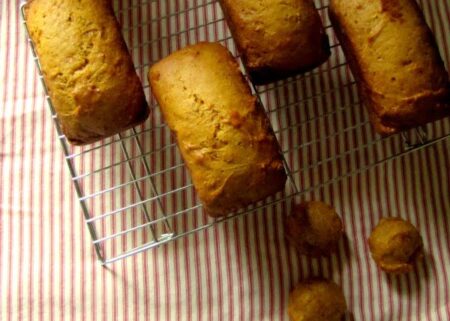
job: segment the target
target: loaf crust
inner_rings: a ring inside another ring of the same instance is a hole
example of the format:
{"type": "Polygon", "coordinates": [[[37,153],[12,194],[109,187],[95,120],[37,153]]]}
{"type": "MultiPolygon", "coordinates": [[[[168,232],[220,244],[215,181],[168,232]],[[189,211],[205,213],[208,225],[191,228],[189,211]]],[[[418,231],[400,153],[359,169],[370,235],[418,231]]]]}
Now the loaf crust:
{"type": "Polygon", "coordinates": [[[109,0],[81,0],[77,1],[65,0],[31,0],[25,6],[25,13],[29,34],[39,59],[45,82],[63,131],[70,143],[81,145],[94,142],[122,131],[144,121],[147,117],[149,112],[142,86],[136,73],[132,61],[120,32],[120,29],[109,0]]]}
{"type": "Polygon", "coordinates": [[[252,81],[257,84],[263,84],[313,69],[327,60],[330,55],[330,50],[328,38],[324,30],[320,17],[311,0],[275,0],[271,1],[251,0],[220,0],[227,21],[252,81]]]}
{"type": "Polygon", "coordinates": [[[238,65],[226,48],[216,43],[199,43],[176,52],[152,66],[149,72],[149,78],[153,95],[158,101],[166,122],[176,136],[179,148],[192,177],[194,185],[207,213],[212,216],[221,216],[280,191],[285,186],[286,176],[282,159],[277,142],[264,111],[251,92],[240,71],[238,65]]]}
{"type": "Polygon", "coordinates": [[[381,134],[391,134],[409,128],[421,125],[450,115],[450,91],[449,78],[432,33],[428,26],[420,9],[415,0],[330,0],[330,18],[333,24],[353,74],[357,81],[360,94],[369,112],[371,120],[377,132],[381,134]]]}

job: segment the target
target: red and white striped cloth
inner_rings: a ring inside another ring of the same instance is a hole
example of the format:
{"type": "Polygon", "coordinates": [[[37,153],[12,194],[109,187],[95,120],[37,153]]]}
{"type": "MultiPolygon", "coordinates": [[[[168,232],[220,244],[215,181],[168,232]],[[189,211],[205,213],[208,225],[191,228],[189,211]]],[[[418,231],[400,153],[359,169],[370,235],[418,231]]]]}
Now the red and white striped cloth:
{"type": "MultiPolygon", "coordinates": [[[[358,321],[423,320],[450,321],[450,140],[445,141],[310,193],[306,198],[321,199],[334,205],[343,218],[347,237],[340,247],[339,254],[325,259],[309,259],[297,256],[284,240],[281,211],[287,210],[285,205],[271,206],[261,213],[240,218],[103,268],[97,261],[58,141],[26,39],[19,12],[19,1],[2,0],[0,14],[0,320],[193,320],[231,320],[242,321],[265,320],[287,320],[286,307],[289,290],[301,279],[311,275],[323,275],[342,285],[349,307],[348,320],[358,321]],[[424,239],[426,256],[413,273],[399,277],[388,276],[377,269],[370,257],[366,242],[369,233],[381,216],[398,215],[411,220],[419,229],[424,239]]],[[[450,2],[446,0],[421,0],[421,4],[439,43],[444,60],[450,63],[450,2]]],[[[176,7],[201,0],[171,0],[176,7]]],[[[122,0],[130,4],[133,0],[122,0]]]]}

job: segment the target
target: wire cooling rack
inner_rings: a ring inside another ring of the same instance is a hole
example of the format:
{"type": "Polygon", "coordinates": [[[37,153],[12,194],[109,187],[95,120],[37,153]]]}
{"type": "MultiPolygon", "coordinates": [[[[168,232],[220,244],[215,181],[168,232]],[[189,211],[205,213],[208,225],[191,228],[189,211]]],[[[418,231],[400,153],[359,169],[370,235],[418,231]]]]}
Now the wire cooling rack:
{"type": "MultiPolygon", "coordinates": [[[[265,108],[281,147],[290,179],[284,191],[259,203],[220,219],[208,218],[203,212],[174,140],[163,121],[160,111],[151,95],[146,73],[152,64],[184,46],[202,41],[218,41],[225,45],[239,59],[232,37],[227,27],[219,4],[214,0],[115,1],[114,7],[138,73],[143,83],[152,112],[150,118],[145,124],[95,144],[83,147],[70,146],[62,133],[51,100],[46,96],[70,173],[97,255],[104,265],[199,231],[225,220],[248,213],[261,211],[266,207],[285,202],[391,159],[430,145],[450,136],[450,120],[444,120],[397,135],[383,138],[374,134],[365,111],[359,100],[354,80],[348,69],[343,54],[331,28],[327,13],[328,1],[315,0],[331,42],[332,55],[329,61],[314,71],[265,86],[251,87],[265,108]]],[[[41,79],[43,80],[38,59],[29,40],[41,79]]]]}

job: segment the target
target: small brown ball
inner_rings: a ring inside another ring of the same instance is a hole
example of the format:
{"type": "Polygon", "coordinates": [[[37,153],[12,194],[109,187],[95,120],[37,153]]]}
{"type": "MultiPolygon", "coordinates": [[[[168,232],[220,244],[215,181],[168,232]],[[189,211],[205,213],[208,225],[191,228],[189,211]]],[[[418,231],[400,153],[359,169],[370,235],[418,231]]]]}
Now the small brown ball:
{"type": "Polygon", "coordinates": [[[291,321],[342,321],[347,309],[345,298],[341,289],[336,283],[326,280],[307,280],[297,285],[295,289],[290,293],[288,305],[288,314],[291,321]]]}
{"type": "Polygon", "coordinates": [[[379,267],[386,272],[398,274],[405,273],[411,271],[416,260],[423,257],[423,243],[422,238],[417,229],[410,223],[400,218],[383,218],[372,232],[369,238],[369,246],[373,258],[379,267]]]}
{"type": "Polygon", "coordinates": [[[333,207],[322,202],[316,201],[310,201],[295,206],[293,212],[287,217],[286,224],[286,234],[289,241],[297,250],[301,254],[312,256],[325,256],[331,254],[337,247],[338,242],[343,234],[343,223],[333,207]]]}

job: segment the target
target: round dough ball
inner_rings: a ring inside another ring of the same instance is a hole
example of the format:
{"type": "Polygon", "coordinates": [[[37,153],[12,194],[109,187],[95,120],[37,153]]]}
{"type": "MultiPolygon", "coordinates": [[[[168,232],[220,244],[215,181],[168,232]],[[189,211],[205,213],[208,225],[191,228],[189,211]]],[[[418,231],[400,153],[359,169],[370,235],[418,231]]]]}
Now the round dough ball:
{"type": "Polygon", "coordinates": [[[379,267],[386,272],[395,274],[406,273],[413,269],[413,265],[417,259],[423,257],[423,243],[422,238],[417,229],[410,223],[400,218],[383,218],[372,232],[369,238],[369,246],[373,258],[379,267]]]}
{"type": "Polygon", "coordinates": [[[287,217],[286,224],[286,230],[287,238],[290,242],[297,250],[301,254],[312,256],[326,256],[333,252],[336,248],[339,240],[343,234],[343,223],[333,207],[322,202],[316,201],[310,201],[295,206],[293,212],[287,217]]]}
{"type": "Polygon", "coordinates": [[[323,280],[308,280],[301,283],[290,293],[288,305],[288,314],[291,321],[342,321],[347,309],[345,298],[341,289],[337,284],[331,281],[323,280]]]}

